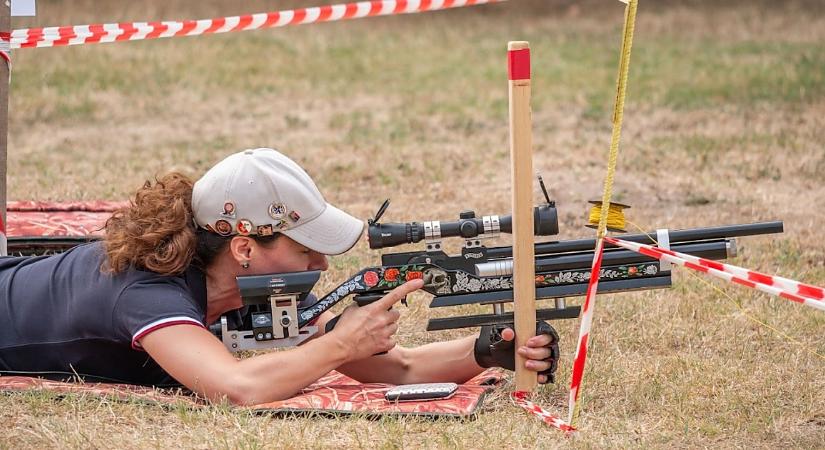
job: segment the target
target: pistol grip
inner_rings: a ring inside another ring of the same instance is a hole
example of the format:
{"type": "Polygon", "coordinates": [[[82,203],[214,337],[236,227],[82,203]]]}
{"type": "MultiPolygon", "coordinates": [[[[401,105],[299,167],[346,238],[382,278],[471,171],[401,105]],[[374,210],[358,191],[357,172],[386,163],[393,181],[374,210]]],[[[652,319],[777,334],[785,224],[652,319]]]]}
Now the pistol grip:
{"type": "Polygon", "coordinates": [[[331,332],[339,320],[341,316],[342,315],[337,315],[332,319],[325,324],[325,333],[327,333],[331,332]]]}
{"type": "Polygon", "coordinates": [[[354,299],[355,302],[359,307],[368,305],[382,298],[386,294],[382,293],[375,294],[360,294],[355,296],[354,299]]]}
{"type": "MultiPolygon", "coordinates": [[[[388,292],[381,292],[379,293],[365,294],[355,295],[354,301],[360,306],[364,306],[372,303],[384,297],[388,292]]],[[[405,306],[408,306],[406,296],[399,302],[405,306]]]]}

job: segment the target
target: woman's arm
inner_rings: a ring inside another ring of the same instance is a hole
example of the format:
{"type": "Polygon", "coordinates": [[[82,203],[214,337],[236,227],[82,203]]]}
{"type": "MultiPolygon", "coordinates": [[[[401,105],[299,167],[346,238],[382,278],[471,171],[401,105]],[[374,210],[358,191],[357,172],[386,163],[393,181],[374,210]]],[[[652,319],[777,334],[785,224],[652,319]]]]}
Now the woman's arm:
{"type": "Polygon", "coordinates": [[[212,400],[228,399],[231,403],[251,405],[288,398],[330,371],[347,362],[367,358],[373,354],[391,349],[396,345],[392,338],[397,329],[398,311],[387,310],[408,293],[420,288],[423,282],[416,280],[398,287],[379,301],[367,306],[348,308],[334,330],[297,348],[274,352],[238,360],[208,330],[192,325],[175,325],[159,329],[148,334],[140,340],[140,344],[165,371],[188,388],[212,400]]]}
{"type": "Polygon", "coordinates": [[[432,382],[451,382],[462,383],[485,370],[476,363],[474,356],[474,335],[455,340],[433,343],[413,348],[395,347],[385,355],[374,356],[345,364],[338,368],[339,371],[362,382],[376,382],[396,384],[406,384],[432,382]]]}
{"type": "Polygon", "coordinates": [[[141,341],[142,346],[162,368],[179,382],[191,390],[213,401],[226,399],[232,403],[250,405],[288,398],[347,360],[349,353],[334,336],[328,335],[295,349],[269,353],[240,360],[236,359],[209,331],[192,325],[174,325],[157,330],[144,337],[141,341]]]}
{"type": "MultiPolygon", "coordinates": [[[[475,360],[475,346],[476,336],[471,335],[459,339],[432,343],[413,348],[396,346],[385,355],[377,355],[349,362],[337,368],[337,370],[361,382],[374,382],[396,384],[406,384],[436,382],[450,382],[463,383],[484,370],[475,360]]],[[[524,363],[528,369],[539,372],[549,369],[552,363],[545,360],[551,356],[550,348],[546,348],[553,340],[547,335],[539,335],[528,340],[525,346],[517,351],[528,360],[524,363]]],[[[333,315],[325,313],[318,322],[319,328],[323,331],[327,321],[332,319],[333,315]]],[[[507,329],[501,333],[503,339],[510,341],[516,337],[512,329],[507,329]]],[[[546,375],[539,375],[539,382],[544,383],[548,380],[546,375]]]]}

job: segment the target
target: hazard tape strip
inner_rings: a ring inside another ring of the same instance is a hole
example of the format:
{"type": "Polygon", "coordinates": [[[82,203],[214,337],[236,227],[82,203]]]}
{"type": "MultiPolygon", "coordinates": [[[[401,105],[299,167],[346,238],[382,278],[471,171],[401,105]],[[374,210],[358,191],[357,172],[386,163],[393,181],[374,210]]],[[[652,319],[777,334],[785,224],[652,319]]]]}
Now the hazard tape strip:
{"type": "Polygon", "coordinates": [[[588,339],[591,328],[596,295],[600,271],[602,262],[604,239],[599,239],[596,245],[593,262],[591,268],[591,274],[586,293],[585,301],[582,307],[580,329],[576,351],[574,358],[568,402],[569,411],[568,422],[572,425],[578,414],[578,399],[584,372],[588,346],[588,339]]]}
{"type": "Polygon", "coordinates": [[[14,30],[11,34],[11,48],[49,47],[176,37],[233,32],[354,19],[367,17],[416,13],[492,3],[499,3],[507,0],[375,0],[304,8],[265,13],[197,20],[120,23],[21,29],[14,30]]]}
{"type": "Polygon", "coordinates": [[[9,70],[9,84],[11,80],[11,70],[12,64],[10,55],[11,47],[10,41],[11,39],[10,33],[6,32],[0,32],[0,57],[5,61],[8,66],[9,70]]]}
{"type": "Polygon", "coordinates": [[[825,289],[815,286],[776,276],[769,275],[728,264],[721,263],[674,251],[607,237],[606,242],[658,259],[712,275],[723,280],[753,288],[769,294],[777,296],[818,309],[825,311],[825,289]]]}
{"type": "Polygon", "coordinates": [[[511,398],[516,405],[521,407],[529,413],[548,425],[558,429],[568,434],[575,433],[576,429],[565,422],[560,418],[552,414],[529,400],[530,393],[526,391],[516,391],[512,393],[511,398]]]}
{"type": "Polygon", "coordinates": [[[0,256],[7,256],[7,245],[6,230],[2,215],[0,213],[0,256]]]}

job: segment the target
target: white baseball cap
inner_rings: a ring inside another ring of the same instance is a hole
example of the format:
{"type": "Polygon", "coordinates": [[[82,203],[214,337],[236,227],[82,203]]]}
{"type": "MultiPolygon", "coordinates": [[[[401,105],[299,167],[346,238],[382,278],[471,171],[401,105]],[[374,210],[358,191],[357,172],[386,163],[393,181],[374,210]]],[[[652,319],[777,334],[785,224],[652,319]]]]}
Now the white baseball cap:
{"type": "Polygon", "coordinates": [[[197,226],[222,235],[259,235],[263,236],[281,233],[312,250],[329,255],[341,254],[353,247],[360,237],[364,226],[363,222],[326,202],[313,181],[301,167],[289,158],[275,150],[267,148],[258,148],[235,153],[218,163],[208,171],[195,183],[192,198],[192,208],[197,226]]]}

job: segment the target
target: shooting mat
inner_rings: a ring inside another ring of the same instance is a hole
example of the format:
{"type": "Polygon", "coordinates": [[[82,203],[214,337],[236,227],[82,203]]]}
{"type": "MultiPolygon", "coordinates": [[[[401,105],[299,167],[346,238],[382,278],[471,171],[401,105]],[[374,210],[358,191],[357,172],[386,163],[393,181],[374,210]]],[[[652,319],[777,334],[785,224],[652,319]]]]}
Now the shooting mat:
{"type": "Polygon", "coordinates": [[[113,211],[129,204],[125,202],[100,201],[72,202],[59,203],[57,202],[18,201],[7,203],[7,235],[12,236],[24,237],[47,236],[82,236],[99,234],[103,225],[113,211]]]}
{"type": "MultiPolygon", "coordinates": [[[[271,414],[301,414],[305,413],[383,415],[406,415],[432,417],[472,418],[488,392],[503,382],[504,372],[499,369],[489,369],[460,386],[456,393],[449,399],[428,401],[392,402],[385,400],[384,393],[394,385],[373,383],[363,384],[334,370],[306,388],[299,394],[287,400],[265,403],[246,408],[257,412],[271,414]]],[[[4,394],[37,390],[63,394],[94,395],[124,401],[142,401],[153,404],[187,405],[194,409],[206,406],[207,402],[184,389],[162,389],[122,384],[94,383],[72,383],[20,376],[0,376],[0,389],[4,394]]]]}
{"type": "Polygon", "coordinates": [[[6,235],[8,239],[8,255],[38,255],[64,251],[76,245],[101,237],[103,226],[114,210],[128,205],[128,202],[96,201],[75,202],[16,201],[7,203],[6,235]]]}

